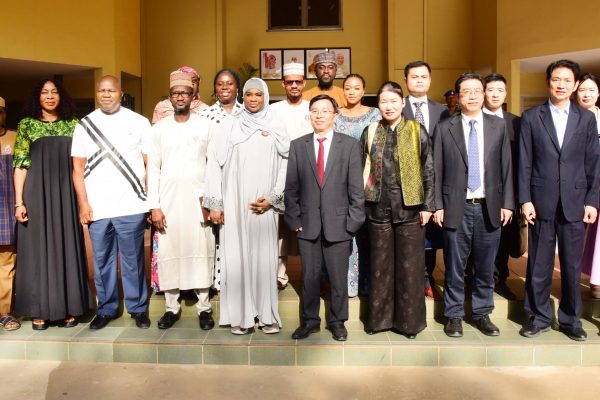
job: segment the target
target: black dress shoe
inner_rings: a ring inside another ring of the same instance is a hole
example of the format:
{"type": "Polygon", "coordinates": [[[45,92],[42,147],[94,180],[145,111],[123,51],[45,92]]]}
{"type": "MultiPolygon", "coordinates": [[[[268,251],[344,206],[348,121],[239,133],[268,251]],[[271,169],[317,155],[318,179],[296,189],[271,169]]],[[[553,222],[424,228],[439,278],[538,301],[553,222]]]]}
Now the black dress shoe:
{"type": "Polygon", "coordinates": [[[484,335],[491,336],[499,336],[500,332],[499,328],[494,324],[491,321],[488,315],[484,315],[481,319],[474,320],[475,325],[484,335]]]}
{"type": "Polygon", "coordinates": [[[506,283],[505,281],[500,281],[495,285],[494,290],[496,293],[508,300],[516,300],[516,296],[515,294],[506,283]]]}
{"type": "Polygon", "coordinates": [[[180,313],[176,314],[170,311],[166,311],[163,315],[159,320],[157,325],[159,329],[168,329],[172,327],[176,321],[178,321],[180,317],[180,313]]]}
{"type": "Polygon", "coordinates": [[[204,311],[200,313],[199,318],[199,325],[202,330],[210,330],[214,327],[215,323],[212,316],[212,310],[208,310],[210,311],[204,311]]]}
{"type": "Polygon", "coordinates": [[[140,312],[138,313],[131,313],[131,318],[134,318],[137,327],[143,329],[147,329],[151,326],[151,322],[146,313],[147,312],[140,312]]]}
{"type": "Polygon", "coordinates": [[[307,338],[310,334],[315,333],[320,331],[320,327],[318,325],[316,326],[311,326],[304,324],[301,325],[301,326],[296,329],[292,335],[293,340],[294,339],[303,339],[307,338]]]}
{"type": "Polygon", "coordinates": [[[346,341],[347,339],[348,334],[347,330],[343,324],[338,325],[330,326],[329,329],[331,331],[333,339],[337,341],[346,341]]]}
{"type": "Polygon", "coordinates": [[[560,327],[560,331],[562,332],[571,339],[575,341],[585,341],[587,338],[587,334],[583,328],[579,327],[569,327],[571,328],[564,327],[560,327]]]}
{"type": "Polygon", "coordinates": [[[94,330],[98,330],[103,328],[107,326],[109,322],[114,318],[110,316],[96,315],[94,319],[92,321],[89,326],[90,329],[94,330]]]}
{"type": "Polygon", "coordinates": [[[78,325],[78,321],[77,317],[68,317],[68,318],[64,320],[60,320],[57,324],[58,327],[69,328],[75,327],[78,325]]]}
{"type": "Polygon", "coordinates": [[[463,335],[462,320],[458,318],[450,318],[446,323],[444,330],[447,336],[454,338],[462,337],[463,335]]]}
{"type": "Polygon", "coordinates": [[[44,330],[48,329],[49,325],[49,321],[44,320],[32,319],[32,329],[35,330],[44,330]],[[42,321],[42,323],[37,323],[34,321],[42,321]]]}
{"type": "Polygon", "coordinates": [[[550,326],[544,327],[543,328],[536,325],[533,318],[530,318],[529,322],[524,326],[520,329],[519,334],[525,337],[529,338],[533,338],[539,336],[541,333],[550,331],[551,330],[550,326]]]}

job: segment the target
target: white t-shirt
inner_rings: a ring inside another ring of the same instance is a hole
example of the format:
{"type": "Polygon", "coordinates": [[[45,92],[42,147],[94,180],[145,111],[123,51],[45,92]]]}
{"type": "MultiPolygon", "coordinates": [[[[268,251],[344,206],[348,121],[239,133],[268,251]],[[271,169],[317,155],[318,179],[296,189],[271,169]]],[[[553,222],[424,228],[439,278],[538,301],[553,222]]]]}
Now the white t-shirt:
{"type": "Polygon", "coordinates": [[[87,162],[84,173],[87,196],[93,213],[93,220],[138,214],[147,212],[149,208],[146,200],[145,179],[145,168],[142,154],[145,149],[145,138],[150,129],[150,123],[146,118],[128,109],[121,107],[119,111],[114,114],[108,115],[97,109],[81,120],[75,129],[73,137],[71,153],[72,157],[86,158],[87,162]]]}

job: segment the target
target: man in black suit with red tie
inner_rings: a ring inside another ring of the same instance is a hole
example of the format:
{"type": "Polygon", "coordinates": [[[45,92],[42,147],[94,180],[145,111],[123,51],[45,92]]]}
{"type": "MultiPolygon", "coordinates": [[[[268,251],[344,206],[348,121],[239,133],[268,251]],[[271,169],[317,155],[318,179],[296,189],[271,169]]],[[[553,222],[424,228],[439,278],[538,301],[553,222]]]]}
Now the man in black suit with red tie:
{"type": "Polygon", "coordinates": [[[553,317],[553,309],[550,301],[557,237],[561,276],[561,288],[562,294],[558,310],[558,319],[560,330],[573,340],[583,341],[588,337],[579,318],[582,306],[580,287],[581,262],[583,251],[585,224],[593,224],[597,217],[598,199],[598,180],[600,161],[600,151],[596,121],[593,114],[579,107],[569,98],[577,88],[580,71],[579,64],[569,60],[559,60],[549,65],[546,71],[546,79],[550,95],[547,103],[523,112],[520,132],[518,187],[522,213],[529,225],[528,257],[525,300],[525,309],[531,317],[519,333],[526,337],[535,337],[550,329],[553,317]]]}
{"type": "Polygon", "coordinates": [[[348,258],[351,251],[353,235],[359,230],[365,220],[361,149],[359,142],[351,137],[333,131],[333,126],[338,110],[335,100],[326,95],[318,95],[309,102],[310,117],[314,132],[292,141],[290,146],[285,189],[285,221],[291,230],[297,232],[299,252],[301,257],[303,274],[302,309],[302,323],[292,335],[292,339],[303,339],[320,330],[320,279],[323,263],[328,275],[331,288],[331,295],[327,324],[335,340],[344,341],[348,338],[344,323],[348,318],[348,289],[347,280],[348,258]]]}

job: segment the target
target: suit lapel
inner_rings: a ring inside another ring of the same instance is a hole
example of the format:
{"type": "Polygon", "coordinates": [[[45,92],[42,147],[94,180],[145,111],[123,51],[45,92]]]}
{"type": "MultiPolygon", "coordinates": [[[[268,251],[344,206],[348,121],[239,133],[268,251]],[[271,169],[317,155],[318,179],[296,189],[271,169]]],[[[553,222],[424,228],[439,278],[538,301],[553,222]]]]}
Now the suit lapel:
{"type": "Polygon", "coordinates": [[[313,172],[314,176],[318,184],[319,180],[317,166],[315,153],[315,149],[313,141],[314,137],[313,133],[306,138],[305,142],[305,146],[310,165],[313,172]]]}
{"type": "Polygon", "coordinates": [[[562,149],[563,147],[564,149],[572,138],[576,130],[580,116],[579,111],[572,103],[568,106],[570,107],[569,112],[565,134],[563,141],[562,149]]]}
{"type": "Polygon", "coordinates": [[[341,139],[340,134],[334,132],[333,135],[332,142],[329,149],[327,160],[324,173],[324,177],[323,181],[322,188],[324,188],[328,180],[331,171],[337,163],[337,159],[339,155],[341,144],[340,145],[341,139]]]}
{"type": "Polygon", "coordinates": [[[409,97],[406,97],[405,100],[405,105],[403,111],[403,115],[408,119],[414,119],[414,113],[413,115],[412,105],[410,104],[409,97]]]}
{"type": "MultiPolygon", "coordinates": [[[[432,132],[428,132],[430,135],[433,134],[433,128],[436,124],[437,123],[436,118],[437,113],[435,109],[435,106],[429,99],[427,103],[429,114],[429,130],[432,132]]],[[[438,118],[439,120],[439,115],[438,118]]]]}
{"type": "Polygon", "coordinates": [[[540,109],[540,116],[542,124],[545,128],[553,143],[557,151],[560,152],[560,148],[556,131],[551,114],[548,102],[540,109]]]}
{"type": "MultiPolygon", "coordinates": [[[[500,121],[496,118],[488,118],[484,113],[483,118],[483,154],[483,161],[485,166],[486,160],[491,160],[492,139],[496,133],[493,131],[498,129],[498,122],[504,123],[504,121],[500,121]]],[[[490,169],[488,168],[484,168],[484,174],[490,169]]],[[[488,182],[490,180],[485,179],[485,175],[484,177],[484,182],[488,182]]]]}
{"type": "Polygon", "coordinates": [[[461,155],[466,166],[468,166],[468,158],[462,125],[461,118],[460,116],[454,116],[450,121],[450,133],[458,148],[461,155]]]}

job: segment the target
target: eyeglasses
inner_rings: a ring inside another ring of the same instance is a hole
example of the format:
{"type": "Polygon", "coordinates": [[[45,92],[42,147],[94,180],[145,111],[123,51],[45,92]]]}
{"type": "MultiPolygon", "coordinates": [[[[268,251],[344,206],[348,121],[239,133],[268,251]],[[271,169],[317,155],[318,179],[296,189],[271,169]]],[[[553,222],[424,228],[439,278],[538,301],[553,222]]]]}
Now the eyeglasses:
{"type": "Polygon", "coordinates": [[[184,99],[189,98],[192,94],[192,92],[186,91],[187,92],[180,91],[178,92],[172,92],[169,94],[171,98],[177,98],[180,96],[184,98],[184,99]]]}
{"type": "Polygon", "coordinates": [[[303,80],[285,80],[284,83],[287,86],[291,86],[295,84],[299,86],[300,85],[305,81],[303,80]]]}
{"type": "Polygon", "coordinates": [[[330,116],[329,115],[334,113],[334,111],[328,110],[310,110],[311,117],[312,116],[317,116],[322,115],[326,117],[330,116]]]}
{"type": "Polygon", "coordinates": [[[481,95],[484,93],[483,89],[478,88],[476,89],[466,89],[459,91],[460,95],[464,96],[471,95],[481,95]]]}

